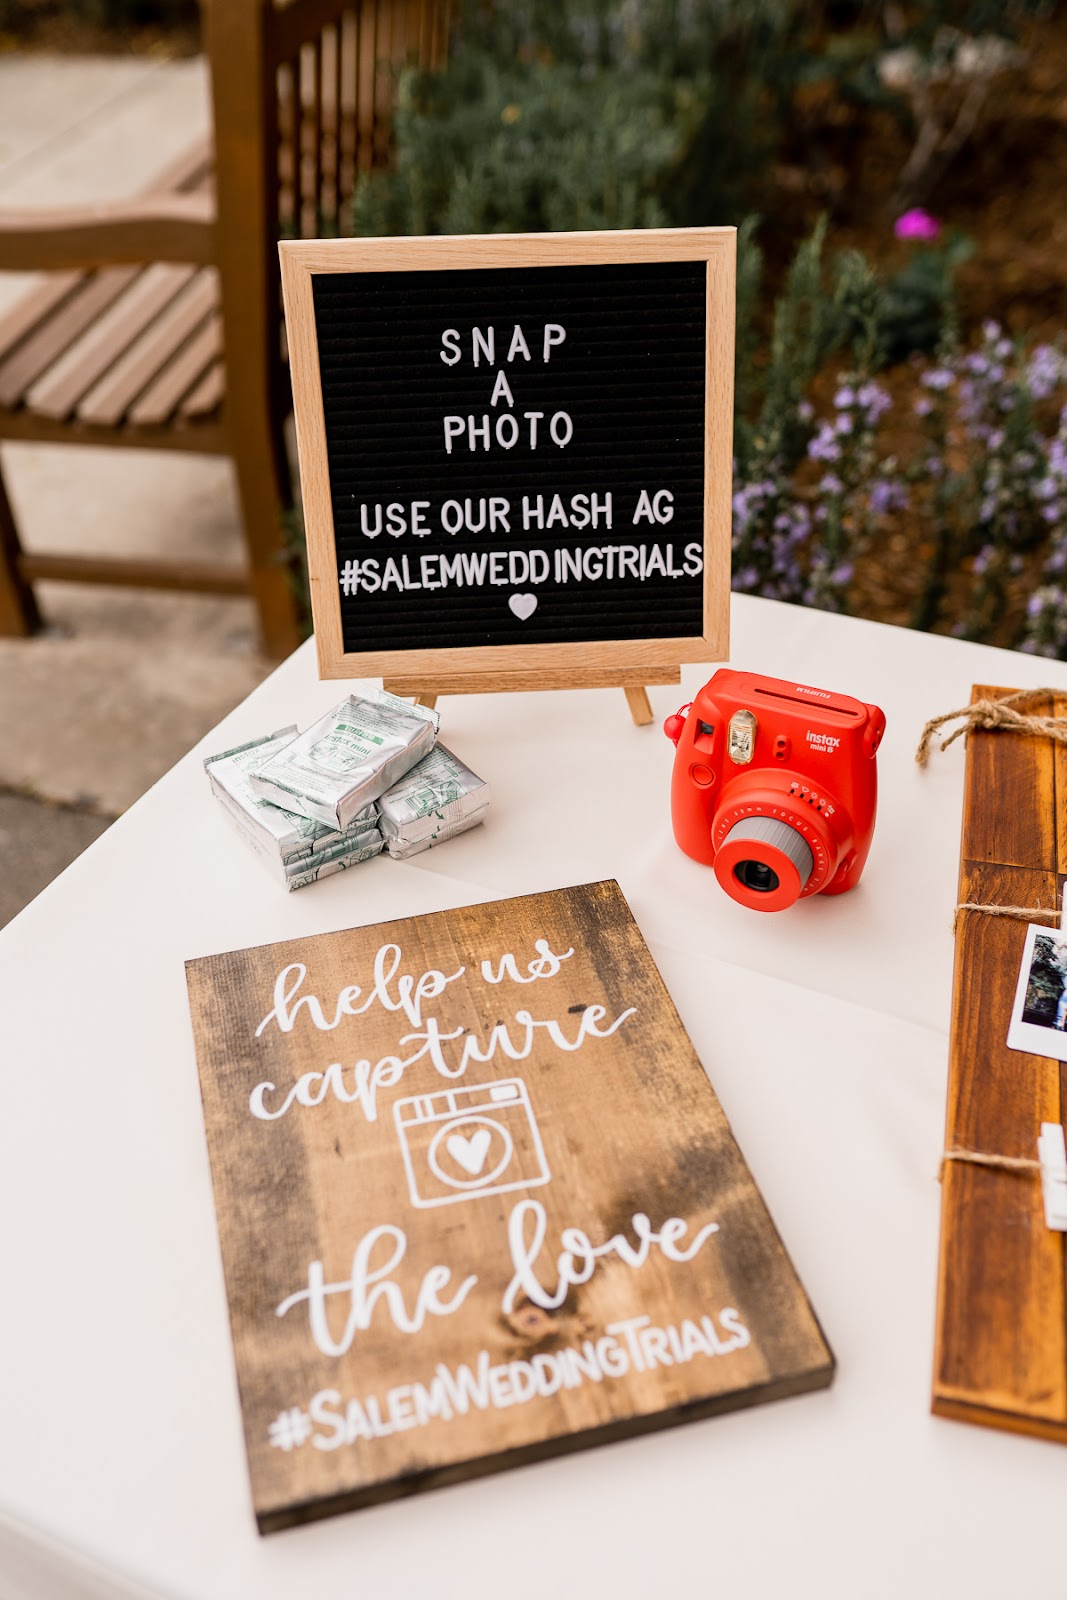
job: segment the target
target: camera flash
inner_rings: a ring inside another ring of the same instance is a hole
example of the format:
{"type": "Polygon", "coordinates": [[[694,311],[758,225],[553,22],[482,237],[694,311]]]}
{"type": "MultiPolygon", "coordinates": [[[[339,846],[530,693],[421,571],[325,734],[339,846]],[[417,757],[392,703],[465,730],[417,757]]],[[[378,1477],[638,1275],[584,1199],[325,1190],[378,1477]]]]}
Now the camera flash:
{"type": "Polygon", "coordinates": [[[727,755],[736,764],[749,764],[754,757],[755,738],[758,725],[755,714],[748,710],[739,710],[733,714],[728,725],[728,734],[727,755]]]}

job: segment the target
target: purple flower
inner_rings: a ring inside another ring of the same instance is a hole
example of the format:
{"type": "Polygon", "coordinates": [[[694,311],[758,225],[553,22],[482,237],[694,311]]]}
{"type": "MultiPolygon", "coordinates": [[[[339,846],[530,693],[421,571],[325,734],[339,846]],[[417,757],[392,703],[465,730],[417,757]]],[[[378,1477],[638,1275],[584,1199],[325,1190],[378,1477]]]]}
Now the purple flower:
{"type": "Polygon", "coordinates": [[[938,237],[941,230],[941,224],[935,217],[921,208],[914,208],[899,216],[894,225],[894,234],[899,239],[913,239],[929,241],[938,237]]]}
{"type": "Polygon", "coordinates": [[[1048,398],[1063,379],[1064,373],[1063,359],[1055,348],[1047,344],[1041,344],[1034,349],[1027,368],[1027,382],[1031,395],[1039,401],[1048,398]]]}
{"type": "Polygon", "coordinates": [[[834,473],[828,473],[819,481],[819,488],[824,494],[835,495],[842,493],[843,489],[843,485],[840,479],[834,473]]]}
{"type": "Polygon", "coordinates": [[[869,502],[871,511],[876,515],[881,515],[906,508],[908,504],[908,496],[906,488],[901,484],[892,480],[882,479],[874,481],[870,491],[869,502]]]}
{"type": "Polygon", "coordinates": [[[834,399],[834,407],[839,410],[844,410],[853,406],[856,400],[855,391],[850,387],[844,384],[836,393],[834,399]]]}
{"type": "Polygon", "coordinates": [[[857,404],[867,412],[869,421],[873,424],[892,406],[892,401],[886,391],[873,381],[868,380],[859,390],[857,396],[857,404]]]}
{"type": "Polygon", "coordinates": [[[808,444],[807,453],[810,459],[822,461],[837,461],[840,456],[840,447],[836,441],[832,427],[826,423],[822,423],[818,431],[808,444]]]}
{"type": "Polygon", "coordinates": [[[937,391],[943,391],[949,388],[954,381],[955,375],[952,370],[946,367],[935,367],[923,373],[920,381],[925,387],[937,391]]]}

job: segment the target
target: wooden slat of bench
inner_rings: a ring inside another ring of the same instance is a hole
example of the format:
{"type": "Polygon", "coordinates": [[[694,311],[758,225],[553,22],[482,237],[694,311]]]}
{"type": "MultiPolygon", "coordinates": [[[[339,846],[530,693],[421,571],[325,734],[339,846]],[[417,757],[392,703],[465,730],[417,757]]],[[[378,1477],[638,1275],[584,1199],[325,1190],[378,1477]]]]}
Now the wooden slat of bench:
{"type": "MultiPolygon", "coordinates": [[[[29,388],[44,376],[52,362],[63,358],[63,371],[67,371],[64,351],[105,314],[107,304],[117,298],[125,283],[114,272],[131,273],[124,268],[94,275],[78,269],[53,272],[18,301],[0,321],[0,405],[11,407],[19,404],[29,388]],[[63,307],[67,313],[59,323],[53,321],[53,315],[63,307]]],[[[214,187],[214,156],[211,140],[199,140],[168,165],[151,184],[149,193],[207,193],[214,187]]],[[[30,404],[40,414],[58,418],[68,415],[73,399],[65,405],[47,386],[30,404]]],[[[192,269],[182,267],[183,278],[191,275],[192,269]]]]}
{"type": "Polygon", "coordinates": [[[232,455],[232,441],[219,415],[204,415],[172,429],[147,429],[129,425],[118,429],[84,423],[76,416],[61,422],[34,415],[23,410],[7,411],[0,408],[0,444],[6,441],[90,446],[99,448],[160,449],[211,455],[232,455]]]}
{"type": "Polygon", "coordinates": [[[181,400],[201,377],[208,365],[220,355],[222,347],[222,315],[215,311],[145,391],[128,413],[129,421],[140,426],[160,426],[171,419],[181,400]]]}
{"type": "Polygon", "coordinates": [[[21,342],[0,364],[0,406],[15,409],[25,392],[59,355],[120,296],[141,269],[133,266],[102,270],[90,275],[45,323],[21,342]]]}
{"type": "Polygon", "coordinates": [[[211,139],[205,139],[197,142],[185,150],[162,170],[145,192],[150,194],[171,192],[194,193],[212,187],[214,179],[214,151],[211,139]]]}
{"type": "Polygon", "coordinates": [[[60,420],[70,415],[78,402],[190,281],[196,270],[192,265],[160,264],[146,268],[115,303],[46,372],[25,395],[25,404],[32,412],[60,420]]]}
{"type": "Polygon", "coordinates": [[[219,302],[218,275],[214,268],[200,271],[156,321],[146,329],[112,368],[79,403],[76,414],[82,421],[100,426],[116,427],[131,406],[219,302]]]}
{"type": "Polygon", "coordinates": [[[223,361],[217,360],[209,369],[181,403],[179,414],[183,420],[193,421],[217,411],[223,400],[225,391],[225,373],[223,361]]]}
{"type": "Polygon", "coordinates": [[[248,594],[250,585],[247,570],[241,567],[198,561],[140,559],[56,554],[25,554],[19,557],[18,566],[23,578],[34,581],[68,581],[120,587],[144,587],[169,590],[235,595],[248,594]]]}
{"type": "Polygon", "coordinates": [[[51,274],[21,297],[0,320],[0,361],[74,292],[84,280],[86,273],[74,270],[51,274]]]}

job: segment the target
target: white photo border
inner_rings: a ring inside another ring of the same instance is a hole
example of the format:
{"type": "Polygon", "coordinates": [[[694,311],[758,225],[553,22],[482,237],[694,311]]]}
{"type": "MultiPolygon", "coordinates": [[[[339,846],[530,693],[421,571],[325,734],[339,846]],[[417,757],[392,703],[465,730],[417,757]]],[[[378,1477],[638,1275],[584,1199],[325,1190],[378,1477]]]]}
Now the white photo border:
{"type": "Polygon", "coordinates": [[[1036,937],[1042,934],[1067,944],[1067,936],[1058,928],[1046,925],[1028,924],[1006,1043],[1011,1050],[1067,1062],[1067,1030],[1061,1032],[1053,1027],[1025,1022],[1022,1017],[1034,958],[1036,937]]]}

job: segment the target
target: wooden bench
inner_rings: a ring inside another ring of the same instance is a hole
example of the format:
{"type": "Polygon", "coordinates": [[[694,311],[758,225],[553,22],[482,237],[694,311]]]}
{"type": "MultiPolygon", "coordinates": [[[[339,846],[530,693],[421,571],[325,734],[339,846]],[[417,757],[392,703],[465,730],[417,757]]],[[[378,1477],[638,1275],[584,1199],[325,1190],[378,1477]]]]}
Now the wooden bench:
{"type": "Polygon", "coordinates": [[[0,321],[0,439],[174,449],[231,456],[235,464],[248,562],[240,567],[174,557],[165,560],[34,554],[23,549],[0,473],[0,634],[26,635],[41,623],[33,584],[48,579],[253,596],[267,652],[281,657],[298,643],[298,615],[283,521],[293,498],[283,428],[290,402],[281,320],[276,244],[281,233],[311,238],[323,231],[346,231],[357,174],[388,159],[388,123],[395,69],[407,59],[435,65],[447,49],[447,12],[440,0],[296,0],[282,7],[251,0],[210,0],[204,15],[214,114],[214,143],[183,156],[139,201],[72,212],[0,212],[0,271],[43,270],[49,275],[0,321]]]}

